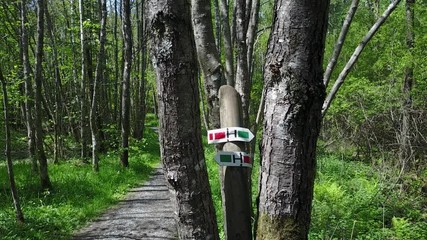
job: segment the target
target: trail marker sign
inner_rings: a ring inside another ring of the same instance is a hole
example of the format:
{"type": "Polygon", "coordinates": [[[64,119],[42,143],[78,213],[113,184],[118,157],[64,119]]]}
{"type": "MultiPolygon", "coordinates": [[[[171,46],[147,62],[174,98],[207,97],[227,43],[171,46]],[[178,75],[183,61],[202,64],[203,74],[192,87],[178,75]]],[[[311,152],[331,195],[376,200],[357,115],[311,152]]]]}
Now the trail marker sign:
{"type": "Polygon", "coordinates": [[[221,143],[229,142],[233,141],[250,142],[254,137],[254,135],[249,129],[240,127],[230,127],[228,128],[224,128],[212,130],[209,130],[207,135],[208,137],[208,144],[221,143]]]}
{"type": "Polygon", "coordinates": [[[244,152],[234,152],[220,151],[215,155],[215,159],[217,163],[221,166],[231,166],[248,167],[252,168],[252,159],[251,155],[244,152]]]}

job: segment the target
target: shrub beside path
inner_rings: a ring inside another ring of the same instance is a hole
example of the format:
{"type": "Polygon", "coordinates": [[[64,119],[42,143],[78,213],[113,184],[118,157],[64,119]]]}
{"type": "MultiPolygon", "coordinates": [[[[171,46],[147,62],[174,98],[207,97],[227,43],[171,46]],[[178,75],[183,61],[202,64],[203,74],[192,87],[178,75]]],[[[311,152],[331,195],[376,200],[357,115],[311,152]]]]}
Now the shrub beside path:
{"type": "Polygon", "coordinates": [[[74,234],[73,239],[79,240],[90,239],[177,239],[177,230],[173,215],[173,206],[170,198],[170,194],[161,167],[155,168],[151,177],[144,185],[131,189],[125,199],[120,201],[118,205],[110,209],[87,226],[81,229],[74,234]]]}

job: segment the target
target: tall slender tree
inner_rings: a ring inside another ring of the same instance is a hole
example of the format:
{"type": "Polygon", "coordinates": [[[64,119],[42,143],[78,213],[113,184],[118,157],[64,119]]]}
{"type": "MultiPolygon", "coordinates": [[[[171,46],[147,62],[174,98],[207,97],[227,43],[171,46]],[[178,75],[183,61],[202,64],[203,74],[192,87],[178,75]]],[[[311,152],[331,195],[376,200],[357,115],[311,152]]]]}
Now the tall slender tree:
{"type": "Polygon", "coordinates": [[[207,101],[208,113],[207,123],[209,128],[215,129],[220,127],[219,110],[219,105],[218,92],[221,85],[225,81],[220,60],[219,53],[215,44],[215,40],[213,32],[211,9],[211,5],[210,0],[192,0],[192,20],[198,59],[204,76],[204,81],[206,97],[207,101]]]}
{"type": "Polygon", "coordinates": [[[273,26],[270,36],[264,69],[265,89],[265,98],[264,123],[262,146],[262,163],[260,181],[259,212],[257,231],[257,239],[307,239],[310,222],[311,205],[313,193],[315,170],[316,144],[321,122],[321,110],[325,92],[322,77],[322,64],[328,12],[329,0],[276,0],[273,26]]]}
{"type": "Polygon", "coordinates": [[[105,65],[105,51],[106,35],[106,31],[107,11],[106,0],[101,0],[100,14],[101,16],[101,27],[99,35],[99,41],[100,43],[98,55],[98,59],[96,69],[95,79],[93,85],[92,94],[92,98],[90,112],[90,124],[92,144],[92,165],[95,172],[99,171],[99,159],[98,155],[99,145],[99,136],[97,123],[96,118],[97,114],[99,93],[99,83],[103,82],[105,65]]]}
{"type": "Polygon", "coordinates": [[[37,172],[37,160],[35,156],[35,134],[33,114],[34,101],[33,88],[31,74],[31,69],[29,57],[29,50],[28,39],[27,26],[28,22],[27,17],[27,0],[21,0],[21,42],[22,54],[23,72],[25,91],[25,103],[27,135],[28,147],[28,153],[32,163],[32,168],[33,172],[37,172]]]}
{"type": "Polygon", "coordinates": [[[55,36],[53,23],[49,10],[47,2],[45,2],[46,6],[45,5],[46,24],[52,50],[53,54],[53,63],[55,83],[54,84],[54,95],[55,100],[54,115],[54,160],[53,158],[54,163],[58,163],[59,159],[62,155],[62,139],[61,137],[63,105],[61,100],[62,96],[62,85],[60,68],[59,64],[58,53],[55,36]]]}
{"type": "Polygon", "coordinates": [[[88,154],[87,145],[87,134],[88,136],[87,127],[88,103],[86,95],[87,95],[87,78],[88,66],[87,62],[88,60],[86,56],[87,52],[88,52],[87,48],[86,35],[84,27],[84,20],[85,22],[84,13],[85,9],[83,0],[79,0],[79,10],[80,28],[81,62],[81,71],[80,94],[80,130],[81,152],[81,158],[84,162],[88,154]]]}
{"type": "Polygon", "coordinates": [[[248,21],[246,9],[246,0],[235,0],[236,7],[236,11],[235,18],[238,23],[235,27],[236,29],[235,33],[237,58],[236,64],[235,83],[235,87],[238,92],[241,96],[242,100],[243,122],[243,127],[248,127],[249,123],[249,114],[250,92],[251,87],[247,54],[247,43],[246,41],[247,37],[248,21]]]}
{"type": "Polygon", "coordinates": [[[42,118],[43,117],[42,112],[42,92],[43,72],[42,65],[43,57],[44,35],[44,9],[45,7],[44,0],[37,0],[37,34],[36,55],[35,78],[35,115],[34,113],[35,120],[36,153],[39,163],[41,186],[42,188],[47,189],[51,188],[52,186],[49,178],[47,158],[44,149],[43,139],[42,118]]]}
{"type": "Polygon", "coordinates": [[[175,206],[175,218],[178,224],[178,238],[183,239],[218,239],[218,233],[205,160],[202,147],[199,103],[197,63],[194,38],[191,22],[190,2],[185,0],[148,0],[151,41],[152,62],[157,76],[157,91],[158,95],[160,124],[159,135],[162,161],[169,187],[173,194],[173,199],[175,206]]]}
{"type": "Polygon", "coordinates": [[[2,86],[3,100],[4,125],[5,127],[5,143],[6,141],[5,153],[7,164],[7,169],[8,173],[11,192],[14,206],[16,214],[16,219],[18,223],[24,223],[25,219],[21,208],[18,193],[16,187],[15,178],[14,176],[13,165],[11,157],[11,141],[9,121],[9,106],[7,90],[7,82],[2,72],[2,70],[0,67],[0,82],[2,86]]]}
{"type": "Polygon", "coordinates": [[[142,139],[144,132],[144,128],[146,112],[145,96],[146,86],[145,74],[146,68],[146,60],[147,56],[146,49],[146,38],[145,23],[144,0],[137,3],[137,34],[138,48],[137,67],[139,70],[135,98],[135,118],[133,132],[133,136],[137,139],[142,139]]]}
{"type": "Polygon", "coordinates": [[[123,167],[128,167],[129,163],[128,158],[129,151],[128,150],[129,143],[130,123],[130,77],[132,62],[132,41],[131,14],[131,9],[130,0],[122,0],[122,28],[124,40],[124,66],[123,71],[122,94],[122,100],[121,113],[122,117],[121,126],[121,155],[120,160],[123,167]]]}

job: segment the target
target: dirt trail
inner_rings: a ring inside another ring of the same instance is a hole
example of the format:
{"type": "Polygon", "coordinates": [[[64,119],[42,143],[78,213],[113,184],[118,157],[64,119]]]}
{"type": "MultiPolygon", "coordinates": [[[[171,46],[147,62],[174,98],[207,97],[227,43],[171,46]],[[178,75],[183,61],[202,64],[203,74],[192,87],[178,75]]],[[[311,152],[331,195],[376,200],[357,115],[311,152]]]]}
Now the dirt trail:
{"type": "Polygon", "coordinates": [[[173,206],[170,197],[170,193],[168,189],[164,178],[162,169],[158,166],[154,171],[150,179],[144,185],[131,190],[124,200],[120,201],[118,205],[110,209],[105,213],[87,226],[75,233],[73,239],[154,239],[177,239],[177,231],[175,222],[173,218],[173,206]]]}

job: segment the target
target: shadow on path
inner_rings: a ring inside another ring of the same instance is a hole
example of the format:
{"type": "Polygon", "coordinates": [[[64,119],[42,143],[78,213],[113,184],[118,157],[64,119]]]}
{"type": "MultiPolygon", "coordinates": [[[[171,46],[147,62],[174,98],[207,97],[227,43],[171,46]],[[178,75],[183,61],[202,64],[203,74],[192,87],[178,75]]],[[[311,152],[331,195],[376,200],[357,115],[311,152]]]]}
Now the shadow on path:
{"type": "Polygon", "coordinates": [[[112,208],[85,227],[74,234],[73,239],[77,240],[98,239],[177,239],[177,231],[175,222],[173,216],[173,206],[170,200],[170,193],[168,189],[164,178],[162,169],[158,166],[155,170],[150,179],[142,186],[130,190],[128,194],[124,200],[120,201],[118,205],[112,208]]]}

